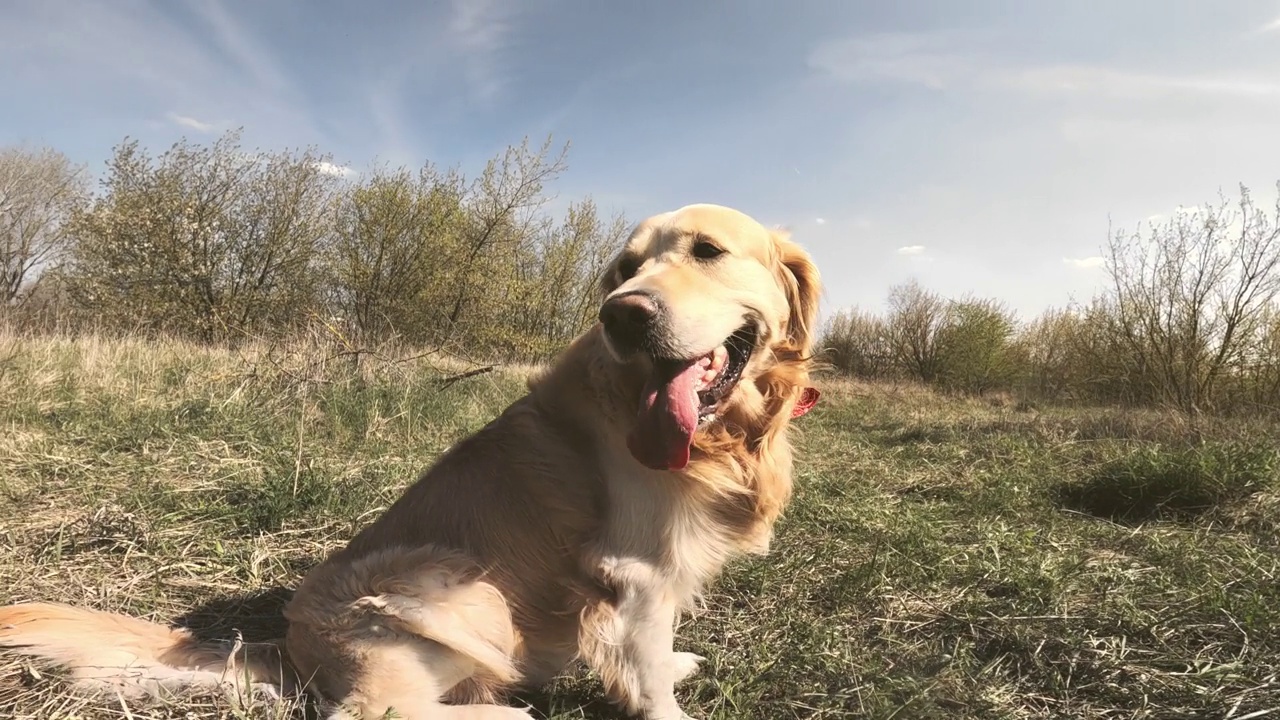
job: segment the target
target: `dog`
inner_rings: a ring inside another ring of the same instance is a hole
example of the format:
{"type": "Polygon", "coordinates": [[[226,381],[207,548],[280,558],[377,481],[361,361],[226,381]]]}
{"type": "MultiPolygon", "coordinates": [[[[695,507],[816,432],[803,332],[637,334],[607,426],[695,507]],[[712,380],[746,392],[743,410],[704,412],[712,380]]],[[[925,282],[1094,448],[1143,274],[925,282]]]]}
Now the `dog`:
{"type": "Polygon", "coordinates": [[[332,718],[379,718],[513,720],[533,716],[501,703],[511,690],[542,685],[579,660],[599,674],[609,698],[629,714],[653,720],[687,719],[675,695],[675,685],[698,669],[702,657],[673,650],[675,620],[733,557],[768,551],[774,525],[792,495],[792,462],[788,425],[818,398],[809,383],[821,278],[812,258],[782,230],[770,229],[735,209],[700,203],[640,221],[601,276],[599,320],[529,382],[527,393],[481,430],[450,448],[378,518],[306,575],[284,610],[288,628],[283,643],[241,648],[198,641],[186,630],[48,602],[0,607],[0,644],[65,666],[78,684],[144,692],[181,687],[250,686],[315,692],[332,718]]]}

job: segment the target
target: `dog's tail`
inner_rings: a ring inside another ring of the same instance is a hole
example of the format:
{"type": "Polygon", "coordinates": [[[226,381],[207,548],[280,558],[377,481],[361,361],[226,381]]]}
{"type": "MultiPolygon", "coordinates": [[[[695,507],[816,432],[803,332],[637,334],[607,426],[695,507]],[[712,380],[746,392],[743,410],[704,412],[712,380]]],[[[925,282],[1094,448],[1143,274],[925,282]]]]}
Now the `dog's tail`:
{"type": "Polygon", "coordinates": [[[126,616],[52,603],[32,603],[0,607],[0,645],[53,663],[69,671],[76,686],[87,688],[109,688],[131,695],[145,693],[156,694],[186,688],[261,689],[273,694],[292,691],[297,685],[278,645],[273,643],[201,642],[185,629],[172,628],[126,616]]]}

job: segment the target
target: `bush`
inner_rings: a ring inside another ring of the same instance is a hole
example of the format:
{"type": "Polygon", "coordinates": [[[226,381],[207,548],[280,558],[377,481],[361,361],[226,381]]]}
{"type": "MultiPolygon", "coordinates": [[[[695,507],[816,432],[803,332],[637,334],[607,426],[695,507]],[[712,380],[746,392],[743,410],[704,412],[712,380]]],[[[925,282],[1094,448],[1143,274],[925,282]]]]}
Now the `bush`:
{"type": "Polygon", "coordinates": [[[896,373],[897,369],[888,340],[888,327],[884,320],[872,313],[854,309],[837,312],[827,321],[818,344],[826,362],[840,373],[867,379],[880,379],[889,377],[896,373]]]}
{"type": "Polygon", "coordinates": [[[936,339],[938,360],[937,380],[940,385],[949,389],[981,394],[993,389],[1010,387],[1019,375],[1023,364],[1015,346],[1010,343],[1017,326],[1012,315],[1002,304],[992,300],[969,299],[950,303],[936,339]]]}
{"type": "Polygon", "coordinates": [[[110,163],[102,197],[70,223],[73,244],[66,280],[71,299],[84,314],[109,326],[128,327],[209,341],[226,339],[247,332],[282,334],[295,329],[315,305],[318,289],[317,260],[330,232],[325,217],[333,197],[335,178],[321,170],[327,158],[310,149],[301,153],[247,153],[240,146],[238,133],[230,133],[208,147],[181,142],[154,159],[133,140],[119,145],[110,163]]]}

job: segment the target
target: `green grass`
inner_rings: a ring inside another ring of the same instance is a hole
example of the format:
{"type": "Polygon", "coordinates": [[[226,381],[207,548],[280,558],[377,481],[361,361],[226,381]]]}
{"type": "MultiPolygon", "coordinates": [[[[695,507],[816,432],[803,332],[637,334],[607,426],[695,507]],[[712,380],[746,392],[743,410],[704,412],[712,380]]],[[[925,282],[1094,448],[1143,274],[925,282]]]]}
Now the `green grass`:
{"type": "Polygon", "coordinates": [[[1213,442],[1196,446],[1168,448],[1160,445],[1142,446],[1134,452],[1103,465],[1084,482],[1068,482],[1062,487],[1061,498],[1064,503],[1093,514],[1121,521],[1137,521],[1161,518],[1190,518],[1222,508],[1270,489],[1277,472],[1277,453],[1275,448],[1264,443],[1213,442]]]}
{"type": "MultiPolygon", "coordinates": [[[[736,562],[679,631],[678,646],[709,657],[705,670],[679,691],[689,714],[706,720],[813,718],[1257,718],[1280,713],[1280,485],[1274,427],[1217,421],[1191,429],[1165,413],[1098,409],[1042,409],[940,396],[921,389],[831,381],[818,408],[798,422],[797,492],[769,556],[736,562]]],[[[0,337],[0,602],[55,599],[189,624],[204,635],[262,640],[280,633],[279,608],[302,573],[371,518],[448,445],[479,427],[523,390],[522,370],[501,370],[443,387],[437,380],[465,368],[425,357],[330,358],[326,347],[256,348],[236,353],[139,340],[36,340],[0,337]]],[[[54,674],[13,656],[0,659],[0,717],[305,718],[295,705],[235,705],[216,697],[142,704],[68,698],[54,674]]],[[[554,720],[620,717],[601,702],[598,681],[581,671],[524,700],[554,720]]]]}

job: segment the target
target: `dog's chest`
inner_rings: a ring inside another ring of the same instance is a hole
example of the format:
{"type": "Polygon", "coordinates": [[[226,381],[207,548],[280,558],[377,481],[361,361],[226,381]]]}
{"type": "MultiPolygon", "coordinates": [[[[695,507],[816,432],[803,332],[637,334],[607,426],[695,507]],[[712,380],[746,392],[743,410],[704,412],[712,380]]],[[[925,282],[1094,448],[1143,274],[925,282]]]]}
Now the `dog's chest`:
{"type": "Polygon", "coordinates": [[[609,505],[602,549],[607,557],[647,562],[664,574],[678,594],[694,594],[711,576],[715,575],[734,552],[731,530],[719,521],[715,508],[696,500],[696,495],[688,490],[687,481],[670,473],[650,470],[628,460],[612,463],[608,468],[609,505]]]}

